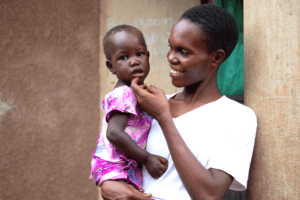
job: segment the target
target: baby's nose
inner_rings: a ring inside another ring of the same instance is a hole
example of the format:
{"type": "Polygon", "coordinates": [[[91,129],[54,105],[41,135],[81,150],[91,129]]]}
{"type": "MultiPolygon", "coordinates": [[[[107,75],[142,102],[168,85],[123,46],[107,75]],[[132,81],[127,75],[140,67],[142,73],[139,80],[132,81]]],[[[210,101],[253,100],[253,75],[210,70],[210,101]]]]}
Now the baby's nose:
{"type": "Polygon", "coordinates": [[[131,67],[132,66],[139,65],[139,61],[135,58],[133,58],[130,62],[131,67]]]}

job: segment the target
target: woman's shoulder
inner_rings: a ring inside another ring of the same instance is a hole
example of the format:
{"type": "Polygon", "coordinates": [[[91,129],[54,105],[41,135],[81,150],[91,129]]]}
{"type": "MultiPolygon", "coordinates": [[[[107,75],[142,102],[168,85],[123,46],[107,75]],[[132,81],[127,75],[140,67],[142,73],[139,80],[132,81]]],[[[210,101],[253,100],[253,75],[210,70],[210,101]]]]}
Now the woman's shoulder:
{"type": "Polygon", "coordinates": [[[223,111],[226,112],[226,116],[227,115],[238,120],[245,120],[245,118],[248,122],[249,120],[255,122],[257,121],[257,118],[255,112],[249,107],[240,103],[225,96],[223,96],[220,102],[220,106],[221,106],[223,111]]]}

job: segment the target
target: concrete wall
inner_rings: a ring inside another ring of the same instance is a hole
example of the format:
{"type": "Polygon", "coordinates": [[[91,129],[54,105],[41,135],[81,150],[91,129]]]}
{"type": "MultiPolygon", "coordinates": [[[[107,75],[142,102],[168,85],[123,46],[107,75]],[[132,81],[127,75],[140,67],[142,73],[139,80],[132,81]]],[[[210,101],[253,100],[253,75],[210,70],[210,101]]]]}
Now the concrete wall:
{"type": "Polygon", "coordinates": [[[256,112],[258,119],[258,129],[255,148],[251,167],[248,194],[248,199],[253,200],[267,200],[282,199],[293,200],[300,199],[300,164],[299,160],[300,156],[300,46],[300,1],[296,0],[284,1],[262,1],[248,0],[244,2],[244,53],[245,57],[244,61],[245,85],[245,105],[250,106],[256,112]]]}
{"type": "Polygon", "coordinates": [[[95,148],[99,132],[99,4],[99,0],[82,1],[78,0],[53,0],[49,1],[31,0],[0,0],[0,7],[0,162],[0,200],[15,200],[24,199],[28,200],[43,199],[68,200],[97,199],[98,193],[93,181],[89,180],[90,166],[90,157],[95,148]]]}

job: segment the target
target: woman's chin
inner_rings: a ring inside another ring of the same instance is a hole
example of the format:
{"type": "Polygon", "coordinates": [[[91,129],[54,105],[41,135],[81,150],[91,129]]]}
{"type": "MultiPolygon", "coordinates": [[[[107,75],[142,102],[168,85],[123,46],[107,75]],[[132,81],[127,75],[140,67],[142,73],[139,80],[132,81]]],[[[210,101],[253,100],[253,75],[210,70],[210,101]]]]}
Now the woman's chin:
{"type": "Polygon", "coordinates": [[[177,81],[173,80],[172,81],[173,86],[178,87],[176,88],[181,88],[185,86],[181,83],[177,81]]]}

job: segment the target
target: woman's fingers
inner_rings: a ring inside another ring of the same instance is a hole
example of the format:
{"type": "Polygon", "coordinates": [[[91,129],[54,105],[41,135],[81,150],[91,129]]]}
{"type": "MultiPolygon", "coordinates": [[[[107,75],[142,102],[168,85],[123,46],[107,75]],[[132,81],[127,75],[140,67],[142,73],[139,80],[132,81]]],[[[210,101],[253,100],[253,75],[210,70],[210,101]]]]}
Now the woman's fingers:
{"type": "Polygon", "coordinates": [[[157,88],[149,83],[145,84],[146,89],[149,93],[154,94],[156,94],[158,89],[159,88],[157,88]]]}
{"type": "Polygon", "coordinates": [[[131,85],[131,87],[134,92],[140,107],[152,117],[156,119],[157,120],[159,120],[160,116],[167,114],[171,116],[169,108],[169,104],[167,99],[163,91],[163,90],[156,88],[156,87],[149,84],[145,84],[145,89],[141,89],[138,85],[138,81],[137,79],[133,79],[131,85]]]}
{"type": "Polygon", "coordinates": [[[145,93],[147,91],[143,90],[147,87],[144,85],[138,85],[138,78],[134,78],[131,83],[131,88],[134,92],[135,94],[139,96],[145,93]]]}
{"type": "Polygon", "coordinates": [[[106,181],[102,184],[101,189],[101,194],[103,199],[106,200],[118,199],[119,200],[146,200],[144,199],[155,200],[150,197],[153,195],[149,194],[146,194],[139,191],[138,189],[131,185],[123,182],[115,181],[106,181]]]}
{"type": "Polygon", "coordinates": [[[150,200],[154,200],[150,197],[152,197],[152,194],[149,194],[143,193],[138,190],[132,185],[128,184],[128,188],[129,186],[132,190],[132,193],[129,199],[139,200],[143,199],[144,200],[145,198],[150,200]]]}
{"type": "Polygon", "coordinates": [[[131,87],[134,92],[140,95],[145,94],[146,91],[150,93],[154,93],[155,89],[157,89],[157,88],[149,84],[150,83],[138,85],[138,80],[139,80],[138,78],[134,78],[131,83],[131,87]]]}
{"type": "Polygon", "coordinates": [[[134,91],[137,89],[138,85],[137,82],[138,84],[138,80],[139,79],[136,78],[132,79],[130,88],[131,87],[134,91]]]}

